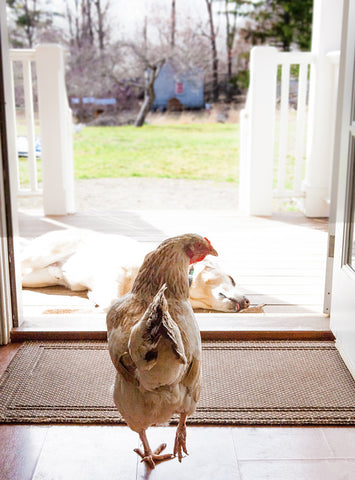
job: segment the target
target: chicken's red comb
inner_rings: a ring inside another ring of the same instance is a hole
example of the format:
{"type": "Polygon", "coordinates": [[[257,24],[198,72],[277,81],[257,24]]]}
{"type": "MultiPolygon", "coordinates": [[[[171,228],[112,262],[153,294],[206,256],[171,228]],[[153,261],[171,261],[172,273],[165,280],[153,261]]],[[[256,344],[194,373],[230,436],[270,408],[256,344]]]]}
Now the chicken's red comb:
{"type": "Polygon", "coordinates": [[[211,243],[207,237],[204,237],[204,239],[209,243],[207,244],[211,245],[211,243]]]}

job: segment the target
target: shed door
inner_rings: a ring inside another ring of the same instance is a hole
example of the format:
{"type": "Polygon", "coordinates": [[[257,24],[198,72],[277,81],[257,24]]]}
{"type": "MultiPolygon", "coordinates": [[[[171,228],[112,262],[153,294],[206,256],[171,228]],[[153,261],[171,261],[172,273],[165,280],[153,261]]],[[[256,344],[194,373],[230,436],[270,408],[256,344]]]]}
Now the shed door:
{"type": "Polygon", "coordinates": [[[331,316],[331,328],[336,338],[338,348],[344,360],[355,378],[355,179],[355,82],[354,78],[355,40],[355,0],[345,1],[344,10],[342,53],[340,66],[337,132],[338,147],[335,151],[339,161],[335,239],[334,267],[331,316]]]}

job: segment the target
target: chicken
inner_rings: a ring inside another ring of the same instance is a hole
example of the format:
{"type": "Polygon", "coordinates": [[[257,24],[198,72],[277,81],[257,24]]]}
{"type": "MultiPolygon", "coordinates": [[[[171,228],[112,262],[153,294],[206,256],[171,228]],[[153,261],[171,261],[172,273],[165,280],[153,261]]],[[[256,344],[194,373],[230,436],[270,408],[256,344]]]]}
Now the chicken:
{"type": "Polygon", "coordinates": [[[201,342],[200,333],[189,300],[188,265],[203,260],[207,254],[217,256],[217,253],[208,240],[196,234],[187,234],[167,239],[146,256],[134,282],[131,292],[120,299],[112,306],[107,315],[108,345],[111,358],[117,371],[114,388],[114,402],[130,428],[139,434],[144,450],[134,450],[153,469],[156,462],[173,458],[177,455],[181,463],[183,453],[187,454],[186,441],[186,420],[195,410],[200,393],[201,373],[201,342]],[[173,454],[161,454],[166,445],[162,444],[153,452],[148,442],[146,431],[149,426],[166,423],[176,413],[180,415],[176,434],[173,454]]]}

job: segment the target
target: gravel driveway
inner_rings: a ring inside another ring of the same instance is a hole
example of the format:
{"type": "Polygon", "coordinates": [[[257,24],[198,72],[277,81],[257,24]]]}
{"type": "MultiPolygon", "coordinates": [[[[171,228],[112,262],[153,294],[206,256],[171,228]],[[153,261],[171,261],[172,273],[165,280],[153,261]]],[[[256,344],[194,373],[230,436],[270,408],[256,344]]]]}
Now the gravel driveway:
{"type": "MultiPolygon", "coordinates": [[[[104,211],[117,210],[190,209],[197,210],[233,210],[237,209],[238,190],[234,184],[205,181],[175,179],[137,178],[120,178],[116,179],[105,178],[101,179],[75,180],[75,187],[76,207],[77,211],[94,210],[100,210],[104,211]]],[[[42,205],[41,197],[19,197],[18,204],[21,209],[40,209],[42,205]]]]}
{"type": "Polygon", "coordinates": [[[201,181],[174,179],[121,178],[117,179],[81,180],[75,181],[77,210],[93,209],[98,210],[130,210],[173,209],[235,209],[237,205],[237,189],[235,185],[224,183],[216,183],[212,181],[201,181]]]}

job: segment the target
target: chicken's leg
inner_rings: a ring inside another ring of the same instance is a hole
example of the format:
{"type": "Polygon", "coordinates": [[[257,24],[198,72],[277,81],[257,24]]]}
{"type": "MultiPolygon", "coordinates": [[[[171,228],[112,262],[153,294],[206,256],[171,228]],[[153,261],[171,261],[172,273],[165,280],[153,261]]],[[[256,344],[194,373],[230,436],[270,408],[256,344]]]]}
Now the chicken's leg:
{"type": "Polygon", "coordinates": [[[174,449],[174,455],[177,455],[180,463],[183,457],[183,451],[187,456],[188,454],[186,446],[186,422],[187,414],[180,414],[180,418],[176,433],[174,449]]]}
{"type": "Polygon", "coordinates": [[[151,469],[155,468],[155,462],[163,461],[172,459],[175,455],[171,454],[167,454],[159,455],[166,447],[165,443],[161,444],[153,453],[148,442],[145,429],[138,433],[141,439],[144,449],[144,453],[138,448],[133,450],[142,458],[142,461],[144,461],[148,464],[151,469]]]}

